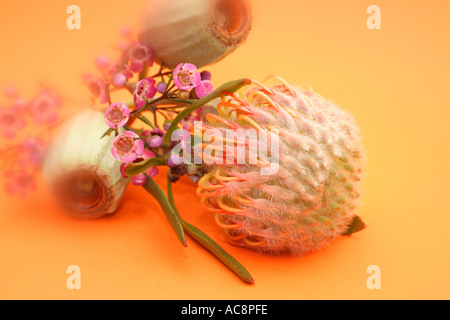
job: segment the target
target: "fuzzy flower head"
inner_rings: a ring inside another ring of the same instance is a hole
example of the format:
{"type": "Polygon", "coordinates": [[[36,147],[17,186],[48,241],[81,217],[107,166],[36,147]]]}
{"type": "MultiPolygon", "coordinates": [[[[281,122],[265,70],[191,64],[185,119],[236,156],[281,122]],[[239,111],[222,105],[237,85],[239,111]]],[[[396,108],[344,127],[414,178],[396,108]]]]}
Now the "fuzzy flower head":
{"type": "Polygon", "coordinates": [[[194,88],[201,83],[201,76],[197,69],[195,65],[188,63],[182,63],[177,66],[173,72],[173,76],[175,84],[180,90],[190,90],[194,88]]]}
{"type": "Polygon", "coordinates": [[[142,108],[146,105],[147,101],[147,99],[151,99],[155,96],[157,91],[155,86],[157,82],[153,79],[151,78],[147,78],[142,80],[137,83],[136,88],[133,95],[136,108],[138,110],[142,108]]]}
{"type": "MultiPolygon", "coordinates": [[[[202,205],[215,216],[216,222],[224,231],[229,241],[233,244],[265,253],[288,253],[301,255],[321,248],[329,244],[331,240],[346,232],[354,219],[359,199],[363,168],[363,151],[354,119],[335,105],[309,90],[299,90],[277,77],[272,77],[270,86],[253,82],[252,86],[244,88],[239,95],[232,95],[217,105],[218,114],[207,113],[203,125],[204,132],[213,131],[217,133],[224,131],[241,132],[234,140],[234,145],[218,146],[213,155],[217,160],[205,165],[207,173],[199,180],[197,193],[202,199],[202,205]],[[269,143],[263,152],[257,152],[255,162],[238,163],[217,161],[235,155],[239,149],[246,155],[250,150],[251,143],[239,140],[243,132],[255,132],[254,138],[259,142],[276,129],[277,135],[276,144],[279,152],[274,152],[269,143]],[[273,163],[279,166],[272,174],[263,174],[261,170],[273,163]]],[[[203,155],[207,155],[211,145],[203,144],[203,155]]]]}
{"type": "Polygon", "coordinates": [[[120,127],[122,127],[128,122],[130,114],[129,108],[124,104],[120,103],[114,103],[108,107],[105,113],[105,121],[112,129],[116,129],[120,127]]]}
{"type": "Polygon", "coordinates": [[[115,138],[113,142],[112,153],[115,159],[127,163],[132,162],[136,160],[139,156],[143,154],[144,150],[144,145],[143,141],[139,139],[139,136],[135,133],[131,131],[125,131],[123,134],[119,135],[115,138]]]}

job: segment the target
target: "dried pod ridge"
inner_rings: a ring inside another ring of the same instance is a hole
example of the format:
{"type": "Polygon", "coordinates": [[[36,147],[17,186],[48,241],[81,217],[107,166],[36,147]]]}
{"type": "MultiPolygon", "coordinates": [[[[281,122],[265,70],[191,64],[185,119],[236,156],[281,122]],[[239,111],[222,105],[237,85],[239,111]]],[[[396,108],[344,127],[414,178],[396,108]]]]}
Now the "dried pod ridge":
{"type": "Polygon", "coordinates": [[[101,139],[102,135],[110,128],[105,124],[103,113],[98,111],[89,111],[81,113],[65,125],[50,147],[44,163],[43,172],[53,191],[57,200],[69,213],[78,217],[91,219],[100,217],[104,215],[113,213],[116,209],[129,180],[123,178],[120,172],[121,163],[112,156],[111,151],[113,136],[106,136],[101,139]]]}
{"type": "Polygon", "coordinates": [[[309,89],[297,89],[277,77],[270,77],[265,84],[255,83],[241,91],[240,96],[234,95],[223,99],[217,106],[218,113],[205,117],[204,127],[222,130],[231,128],[265,130],[277,129],[279,134],[279,151],[277,156],[272,153],[270,162],[279,162],[278,172],[270,175],[261,175],[261,168],[267,165],[268,158],[258,158],[257,164],[212,164],[208,166],[209,173],[199,181],[197,192],[204,207],[215,215],[216,222],[223,229],[228,240],[236,245],[267,253],[289,253],[299,255],[319,249],[329,244],[331,240],[345,232],[354,217],[359,200],[363,167],[363,151],[357,127],[353,118],[334,104],[309,89]]]}
{"type": "Polygon", "coordinates": [[[252,23],[252,17],[250,5],[247,0],[191,0],[187,1],[171,0],[157,0],[152,2],[143,17],[139,33],[139,40],[152,48],[155,60],[170,68],[174,68],[181,63],[192,63],[199,68],[219,61],[235,50],[245,42],[250,31],[252,23]]]}

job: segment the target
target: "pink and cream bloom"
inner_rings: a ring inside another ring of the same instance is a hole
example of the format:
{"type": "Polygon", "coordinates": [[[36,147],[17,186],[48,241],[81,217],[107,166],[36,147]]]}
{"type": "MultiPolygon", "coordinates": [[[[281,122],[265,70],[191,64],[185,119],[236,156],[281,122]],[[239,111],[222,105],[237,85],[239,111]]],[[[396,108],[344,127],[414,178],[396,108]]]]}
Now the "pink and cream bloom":
{"type": "Polygon", "coordinates": [[[146,78],[138,82],[137,84],[133,95],[136,108],[138,110],[142,108],[146,105],[147,101],[147,99],[151,99],[152,98],[156,95],[157,91],[155,85],[156,85],[156,81],[154,79],[150,78],[146,78]]]}
{"type": "Polygon", "coordinates": [[[202,80],[199,85],[195,88],[195,92],[198,98],[202,98],[206,96],[212,92],[213,90],[213,86],[209,80],[202,80]]]}
{"type": "Polygon", "coordinates": [[[197,69],[195,65],[188,63],[182,63],[177,66],[173,72],[173,78],[176,86],[181,90],[190,90],[198,86],[201,82],[201,76],[197,69]]]}
{"type": "Polygon", "coordinates": [[[29,103],[28,108],[34,121],[38,125],[51,124],[57,121],[59,117],[56,111],[62,104],[60,97],[53,95],[47,90],[43,90],[34,100],[29,103]]]}
{"type": "Polygon", "coordinates": [[[116,160],[121,161],[127,163],[135,161],[136,159],[144,153],[144,145],[143,141],[139,139],[139,136],[135,133],[131,131],[126,131],[122,134],[117,136],[113,141],[112,154],[116,160]]]}
{"type": "Polygon", "coordinates": [[[105,121],[112,129],[116,129],[120,127],[122,127],[128,122],[130,114],[129,107],[122,103],[114,103],[108,107],[105,113],[105,121]]]}
{"type": "Polygon", "coordinates": [[[3,137],[7,139],[11,139],[15,137],[18,131],[19,131],[25,127],[25,122],[21,114],[17,110],[17,109],[13,107],[7,108],[0,108],[0,132],[2,133],[3,137]]]}

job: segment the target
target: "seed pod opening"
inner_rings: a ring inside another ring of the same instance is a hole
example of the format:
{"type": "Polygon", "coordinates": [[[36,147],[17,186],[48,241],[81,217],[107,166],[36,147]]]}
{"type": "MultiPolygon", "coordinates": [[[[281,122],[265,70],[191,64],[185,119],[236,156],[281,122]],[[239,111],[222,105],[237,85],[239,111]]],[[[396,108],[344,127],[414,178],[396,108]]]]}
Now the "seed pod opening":
{"type": "Polygon", "coordinates": [[[100,139],[103,134],[108,128],[104,121],[103,113],[95,111],[90,111],[82,113],[67,123],[53,142],[48,151],[44,163],[43,172],[58,203],[72,215],[79,218],[92,219],[113,213],[117,207],[129,180],[123,178],[120,172],[121,163],[112,156],[111,151],[113,136],[106,136],[100,139]]]}
{"type": "Polygon", "coordinates": [[[143,17],[139,32],[139,40],[152,48],[155,60],[170,68],[174,68],[181,63],[192,63],[199,68],[220,61],[243,44],[247,38],[252,25],[252,17],[250,3],[246,0],[192,0],[188,1],[168,0],[156,0],[151,3],[143,17]]]}

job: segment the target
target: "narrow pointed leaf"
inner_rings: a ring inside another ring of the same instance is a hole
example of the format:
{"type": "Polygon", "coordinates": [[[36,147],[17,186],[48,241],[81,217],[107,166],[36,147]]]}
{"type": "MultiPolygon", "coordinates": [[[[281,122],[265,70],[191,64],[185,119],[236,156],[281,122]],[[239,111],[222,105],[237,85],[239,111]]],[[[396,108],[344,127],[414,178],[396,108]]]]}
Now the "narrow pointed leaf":
{"type": "Polygon", "coordinates": [[[222,92],[227,91],[232,93],[238,90],[242,87],[251,84],[251,80],[247,79],[242,79],[238,80],[232,81],[226,83],[205,97],[200,99],[195,102],[190,106],[181,112],[172,122],[166,134],[164,141],[164,145],[169,145],[172,133],[176,130],[179,123],[190,114],[203,106],[213,100],[221,96],[222,92]]]}
{"type": "Polygon", "coordinates": [[[174,201],[170,179],[168,179],[168,185],[167,183],[168,193],[168,199],[174,211],[177,215],[186,233],[215,256],[239,277],[243,281],[249,284],[253,284],[254,280],[248,271],[234,258],[229,254],[207,235],[199,229],[183,220],[180,216],[176,208],[174,201]]]}
{"type": "Polygon", "coordinates": [[[126,168],[125,173],[129,176],[133,176],[138,175],[144,173],[149,169],[153,167],[166,165],[163,159],[155,158],[151,158],[147,160],[140,163],[130,165],[130,166],[126,168]]]}
{"type": "Polygon", "coordinates": [[[141,114],[137,115],[136,114],[136,118],[137,118],[149,126],[154,129],[155,127],[153,123],[147,118],[141,114]]]}
{"type": "Polygon", "coordinates": [[[186,247],[186,241],[183,228],[177,215],[174,211],[172,207],[164,193],[156,182],[152,179],[148,179],[148,181],[143,187],[157,200],[161,207],[164,213],[172,228],[175,232],[178,238],[182,245],[186,247]]]}

